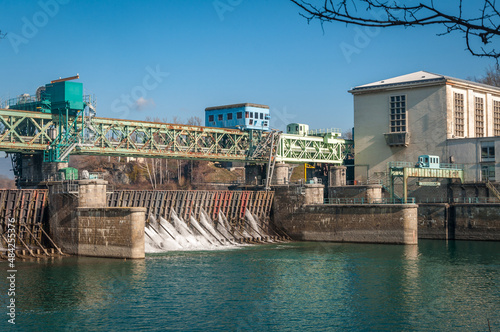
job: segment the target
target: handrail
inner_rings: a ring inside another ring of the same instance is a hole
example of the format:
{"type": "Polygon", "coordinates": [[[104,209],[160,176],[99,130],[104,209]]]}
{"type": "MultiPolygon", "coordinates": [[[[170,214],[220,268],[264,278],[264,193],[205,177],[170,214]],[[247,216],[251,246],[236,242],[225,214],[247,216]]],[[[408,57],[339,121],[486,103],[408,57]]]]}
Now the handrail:
{"type": "Polygon", "coordinates": [[[378,198],[369,200],[363,197],[358,198],[327,198],[324,200],[324,204],[329,204],[333,205],[338,204],[353,204],[351,205],[359,204],[363,205],[372,204],[415,204],[415,198],[411,197],[407,198],[406,203],[402,199],[394,198],[378,198]]]}

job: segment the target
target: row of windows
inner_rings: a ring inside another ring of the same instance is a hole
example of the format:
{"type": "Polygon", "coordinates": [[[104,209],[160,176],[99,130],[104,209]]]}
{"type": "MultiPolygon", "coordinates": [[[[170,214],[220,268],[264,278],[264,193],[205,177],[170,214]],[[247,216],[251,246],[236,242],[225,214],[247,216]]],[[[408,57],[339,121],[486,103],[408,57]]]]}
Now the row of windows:
{"type": "Polygon", "coordinates": [[[493,104],[493,113],[494,135],[496,136],[500,136],[500,101],[494,101],[493,104]]]}
{"type": "MultiPolygon", "coordinates": [[[[460,137],[465,137],[465,113],[464,94],[460,93],[454,93],[454,112],[455,132],[455,136],[460,137]]],[[[485,115],[484,98],[480,97],[474,97],[474,111],[475,121],[474,125],[476,137],[484,137],[485,133],[485,115]]],[[[500,136],[500,101],[493,101],[493,124],[494,136],[500,136]]]]}
{"type": "Polygon", "coordinates": [[[465,133],[465,129],[464,124],[465,123],[464,116],[464,95],[459,93],[454,93],[454,97],[455,129],[455,135],[459,137],[464,137],[465,133]]]}
{"type": "Polygon", "coordinates": [[[475,97],[475,136],[478,137],[484,137],[484,103],[483,98],[477,97],[475,97]]]}
{"type": "MultiPolygon", "coordinates": [[[[265,116],[264,113],[254,112],[245,112],[245,118],[254,119],[264,119],[265,116]]],[[[236,112],[236,119],[242,119],[243,117],[243,112],[236,112]]],[[[233,113],[227,113],[226,116],[226,120],[232,120],[233,118],[233,113]]],[[[218,114],[217,116],[217,120],[219,121],[223,121],[224,119],[224,115],[222,114],[218,114]]],[[[215,116],[213,115],[209,115],[209,122],[214,122],[215,116]]]]}
{"type": "Polygon", "coordinates": [[[390,96],[390,132],[394,133],[397,132],[406,132],[406,98],[405,94],[400,96],[390,96]]]}

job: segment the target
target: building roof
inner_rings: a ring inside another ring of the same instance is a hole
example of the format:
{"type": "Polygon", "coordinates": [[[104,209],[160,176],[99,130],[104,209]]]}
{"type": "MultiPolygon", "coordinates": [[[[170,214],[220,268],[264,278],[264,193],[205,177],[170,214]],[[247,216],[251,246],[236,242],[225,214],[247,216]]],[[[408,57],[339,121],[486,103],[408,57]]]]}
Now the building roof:
{"type": "Polygon", "coordinates": [[[269,106],[265,105],[250,103],[243,103],[239,104],[235,104],[219,106],[211,107],[206,108],[205,111],[220,110],[225,109],[229,109],[245,107],[255,107],[260,108],[269,109],[269,106]]]}
{"type": "Polygon", "coordinates": [[[367,84],[361,85],[353,88],[348,92],[355,94],[355,93],[370,90],[397,88],[408,86],[433,85],[450,83],[469,86],[482,87],[480,88],[495,90],[500,92],[500,88],[472,81],[455,78],[448,76],[432,73],[425,71],[420,71],[408,74],[382,80],[367,84]]]}

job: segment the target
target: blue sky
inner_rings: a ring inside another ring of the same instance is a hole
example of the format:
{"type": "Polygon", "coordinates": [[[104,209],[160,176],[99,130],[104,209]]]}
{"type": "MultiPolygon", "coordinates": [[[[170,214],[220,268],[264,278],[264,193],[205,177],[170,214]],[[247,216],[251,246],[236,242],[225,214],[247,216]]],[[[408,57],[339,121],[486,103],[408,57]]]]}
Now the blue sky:
{"type": "MultiPolygon", "coordinates": [[[[98,116],[142,120],[149,116],[171,121],[176,117],[180,119],[196,116],[202,118],[205,107],[244,102],[267,104],[271,109],[273,127],[283,130],[288,122],[308,123],[311,128],[341,128],[344,132],[353,126],[352,96],[346,91],[355,86],[420,70],[428,71],[460,78],[479,77],[493,61],[474,57],[464,50],[465,46],[462,36],[455,34],[439,37],[435,33],[443,32],[443,28],[404,28],[369,30],[339,23],[325,24],[323,30],[318,22],[307,23],[296,6],[287,0],[127,1],[20,0],[0,2],[0,28],[8,37],[0,41],[0,99],[4,100],[25,93],[33,94],[38,87],[58,78],[79,74],[85,90],[96,97],[98,116]]],[[[455,1],[439,1],[440,6],[452,5],[455,1]]]]}

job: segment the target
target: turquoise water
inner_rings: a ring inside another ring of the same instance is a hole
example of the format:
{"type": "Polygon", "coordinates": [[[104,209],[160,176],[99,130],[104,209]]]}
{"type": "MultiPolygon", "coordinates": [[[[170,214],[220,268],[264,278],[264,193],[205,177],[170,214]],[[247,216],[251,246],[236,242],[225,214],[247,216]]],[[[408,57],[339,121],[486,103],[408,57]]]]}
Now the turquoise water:
{"type": "MultiPolygon", "coordinates": [[[[255,246],[223,251],[183,252],[151,255],[140,261],[72,257],[48,261],[17,263],[16,288],[16,329],[38,331],[78,330],[99,331],[178,330],[201,331],[220,330],[243,331],[299,331],[366,330],[406,331],[410,330],[469,331],[488,331],[488,318],[493,332],[500,330],[500,242],[453,242],[421,240],[419,246],[318,243],[296,243],[255,246]]],[[[2,303],[7,304],[7,284],[0,282],[2,303]]],[[[10,325],[4,316],[0,330],[10,325]]],[[[3,261],[0,266],[5,276],[7,264],[3,261]]]]}

